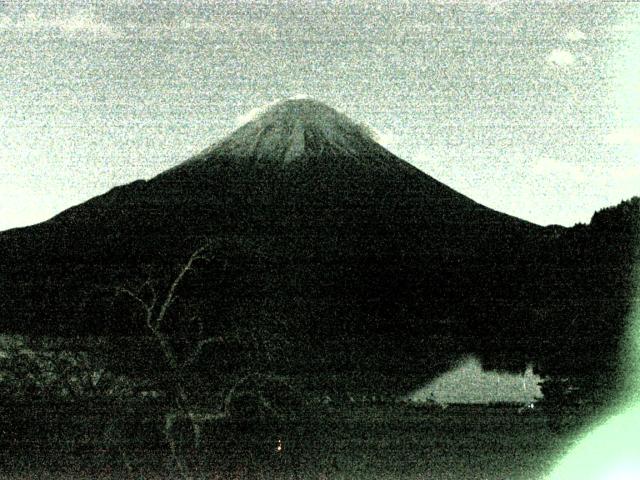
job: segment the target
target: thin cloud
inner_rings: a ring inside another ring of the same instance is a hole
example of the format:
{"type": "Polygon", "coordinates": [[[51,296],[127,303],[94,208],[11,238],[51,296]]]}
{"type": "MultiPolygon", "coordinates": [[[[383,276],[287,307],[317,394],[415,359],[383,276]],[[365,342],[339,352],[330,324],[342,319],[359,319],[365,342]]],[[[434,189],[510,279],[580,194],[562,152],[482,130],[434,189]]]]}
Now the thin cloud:
{"type": "Polygon", "coordinates": [[[236,127],[239,127],[245,124],[253,121],[270,108],[283,100],[277,99],[258,107],[256,107],[247,112],[237,116],[234,122],[236,127]]]}
{"type": "Polygon", "coordinates": [[[93,35],[103,37],[116,37],[121,36],[121,32],[113,25],[105,22],[93,16],[79,14],[56,18],[40,16],[30,12],[29,14],[15,18],[5,16],[0,19],[0,28],[7,29],[19,32],[38,33],[47,31],[52,32],[57,32],[66,35],[93,35]]]}
{"type": "Polygon", "coordinates": [[[285,100],[291,100],[310,99],[311,97],[309,94],[299,93],[289,97],[280,98],[267,103],[261,106],[254,108],[247,112],[240,115],[235,118],[235,126],[238,127],[250,122],[256,119],[263,113],[273,106],[285,100]]]}
{"type": "Polygon", "coordinates": [[[574,54],[567,50],[559,48],[554,49],[547,55],[546,60],[549,63],[555,65],[559,67],[567,67],[572,65],[576,62],[576,58],[574,54]]]}
{"type": "Polygon", "coordinates": [[[105,35],[113,36],[117,34],[115,28],[111,25],[100,21],[94,18],[79,15],[70,17],[57,22],[52,23],[53,26],[67,33],[73,34],[76,33],[85,33],[105,35]]]}
{"type": "Polygon", "coordinates": [[[618,180],[623,180],[629,182],[636,182],[636,184],[640,184],[637,179],[640,178],[640,165],[626,165],[617,167],[612,170],[612,176],[618,180]]]}
{"type": "Polygon", "coordinates": [[[191,35],[195,35],[199,36],[204,35],[208,36],[226,33],[235,26],[233,24],[225,25],[202,19],[190,17],[186,17],[167,22],[140,23],[135,21],[125,22],[124,27],[127,31],[132,32],[137,36],[148,38],[157,38],[160,36],[191,35]]]}
{"type": "Polygon", "coordinates": [[[611,29],[613,32],[622,33],[628,33],[637,32],[640,28],[637,23],[629,20],[620,23],[612,26],[611,29]]]}
{"type": "MultiPolygon", "coordinates": [[[[487,11],[497,13],[505,9],[508,5],[508,0],[484,0],[480,3],[487,11]]],[[[460,3],[458,2],[450,2],[453,3],[460,3]]]]}
{"type": "Polygon", "coordinates": [[[581,167],[579,166],[566,163],[550,158],[540,158],[533,164],[533,171],[540,175],[551,177],[556,177],[560,176],[566,179],[572,180],[575,182],[583,182],[587,178],[585,173],[581,167]]]}
{"type": "Polygon", "coordinates": [[[640,145],[640,127],[628,127],[615,130],[609,133],[605,137],[605,142],[609,144],[618,145],[640,145]]]}
{"type": "Polygon", "coordinates": [[[574,42],[578,42],[586,39],[587,35],[583,32],[580,30],[576,28],[572,28],[565,34],[565,38],[570,41],[574,42]]]}
{"type": "Polygon", "coordinates": [[[397,137],[393,134],[386,131],[381,130],[371,126],[366,127],[371,133],[371,137],[378,143],[389,150],[392,150],[394,146],[398,143],[397,137]]]}

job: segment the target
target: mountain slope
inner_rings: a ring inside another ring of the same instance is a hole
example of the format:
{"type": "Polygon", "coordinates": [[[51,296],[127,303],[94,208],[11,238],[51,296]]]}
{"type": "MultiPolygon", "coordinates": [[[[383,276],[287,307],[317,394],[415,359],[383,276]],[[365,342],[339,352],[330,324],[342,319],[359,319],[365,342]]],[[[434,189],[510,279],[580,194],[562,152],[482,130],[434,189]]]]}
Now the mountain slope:
{"type": "MultiPolygon", "coordinates": [[[[117,287],[142,285],[149,276],[165,286],[177,268],[206,237],[212,242],[212,260],[199,264],[184,282],[171,324],[177,336],[194,327],[183,319],[199,314],[208,332],[231,338],[258,338],[250,344],[237,339],[227,356],[241,358],[257,348],[276,364],[318,369],[346,365],[405,371],[410,364],[419,369],[435,368],[433,360],[473,351],[500,368],[521,368],[528,360],[558,352],[566,344],[554,338],[547,350],[541,349],[540,328],[569,321],[581,309],[561,307],[562,295],[581,282],[577,272],[591,267],[592,257],[577,267],[572,257],[577,248],[589,248],[593,232],[589,227],[576,245],[564,248],[574,229],[544,228],[486,208],[419,171],[378,145],[366,130],[329,107],[310,100],[288,100],[275,105],[199,155],[149,180],[125,185],[64,212],[45,223],[0,234],[0,315],[4,331],[57,334],[141,334],[145,329],[132,304],[116,296],[117,287]]],[[[597,280],[581,289],[576,301],[604,290],[597,280]]],[[[618,335],[622,322],[610,315],[611,335],[618,335]]]]}

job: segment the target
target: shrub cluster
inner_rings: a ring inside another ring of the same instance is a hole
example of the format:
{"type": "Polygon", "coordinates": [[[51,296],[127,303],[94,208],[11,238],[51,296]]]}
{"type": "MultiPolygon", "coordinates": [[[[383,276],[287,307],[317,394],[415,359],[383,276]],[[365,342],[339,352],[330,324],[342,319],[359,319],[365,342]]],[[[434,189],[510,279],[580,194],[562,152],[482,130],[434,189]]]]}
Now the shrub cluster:
{"type": "Polygon", "coordinates": [[[101,366],[100,360],[86,351],[58,350],[31,348],[24,339],[17,338],[0,346],[0,402],[46,400],[51,401],[86,400],[107,401],[130,400],[138,398],[157,398],[161,394],[129,376],[114,374],[101,366]]]}

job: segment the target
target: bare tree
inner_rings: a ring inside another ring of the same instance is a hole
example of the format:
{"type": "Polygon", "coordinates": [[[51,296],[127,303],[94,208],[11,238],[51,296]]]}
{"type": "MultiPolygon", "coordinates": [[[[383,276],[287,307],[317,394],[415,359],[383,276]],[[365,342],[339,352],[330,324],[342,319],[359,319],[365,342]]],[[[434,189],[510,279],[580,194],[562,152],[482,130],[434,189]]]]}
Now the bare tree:
{"type": "Polygon", "coordinates": [[[204,323],[199,319],[193,317],[190,321],[197,320],[198,326],[198,333],[186,354],[181,359],[178,354],[173,339],[164,331],[169,311],[177,297],[176,291],[189,271],[193,270],[195,262],[210,259],[208,252],[211,244],[208,240],[204,245],[196,249],[182,266],[173,280],[164,298],[160,303],[158,291],[153,281],[148,278],[144,283],[140,292],[136,293],[129,289],[120,287],[118,291],[134,300],[142,309],[147,329],[159,346],[168,366],[174,375],[176,393],[174,400],[178,409],[188,406],[188,399],[185,380],[185,371],[196,363],[200,356],[204,347],[209,344],[219,343],[223,341],[220,336],[204,337],[204,323]],[[144,290],[147,290],[149,298],[144,300],[144,290]]]}
{"type": "Polygon", "coordinates": [[[205,421],[216,421],[226,416],[225,412],[196,412],[190,403],[187,388],[188,377],[192,368],[197,362],[205,346],[223,341],[220,336],[205,336],[203,321],[193,317],[191,321],[197,320],[198,332],[186,351],[179,356],[174,340],[166,331],[166,326],[169,312],[177,297],[177,291],[187,274],[194,269],[196,262],[210,259],[211,242],[206,240],[205,244],[195,250],[181,267],[168,288],[166,295],[161,299],[157,288],[151,279],[146,280],[137,293],[127,288],[119,287],[118,292],[131,298],[142,310],[147,330],[160,348],[173,377],[172,387],[174,391],[172,397],[176,409],[165,415],[165,427],[164,432],[178,470],[183,478],[191,478],[187,467],[178,451],[172,428],[177,420],[186,420],[191,423],[196,439],[196,444],[199,444],[201,423],[205,421]]]}
{"type": "MultiPolygon", "coordinates": [[[[146,328],[159,347],[173,377],[173,400],[175,408],[164,415],[164,435],[179,473],[185,479],[193,478],[180,450],[174,431],[178,424],[188,425],[193,435],[193,445],[197,451],[200,447],[203,426],[236,416],[243,415],[242,396],[250,392],[251,401],[260,415],[279,416],[278,408],[269,394],[276,388],[293,390],[284,378],[272,375],[251,371],[235,381],[224,397],[222,405],[214,411],[200,409],[191,403],[188,394],[188,381],[206,346],[225,342],[222,336],[206,336],[203,321],[195,315],[187,321],[192,325],[197,325],[197,330],[185,349],[178,350],[176,340],[167,331],[167,325],[170,312],[177,298],[177,292],[188,273],[193,270],[198,262],[212,260],[211,242],[207,241],[193,252],[180,268],[171,282],[165,295],[161,296],[158,289],[152,279],[148,278],[137,291],[121,287],[118,292],[129,297],[142,311],[146,328]]],[[[254,335],[249,338],[255,348],[266,347],[254,335]]]]}

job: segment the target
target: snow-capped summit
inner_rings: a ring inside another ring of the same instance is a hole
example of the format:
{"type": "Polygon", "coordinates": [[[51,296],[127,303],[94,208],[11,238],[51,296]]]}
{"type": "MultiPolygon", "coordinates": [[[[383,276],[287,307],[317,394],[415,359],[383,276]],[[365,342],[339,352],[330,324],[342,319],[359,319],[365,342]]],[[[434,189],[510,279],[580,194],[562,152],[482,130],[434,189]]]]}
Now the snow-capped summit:
{"type": "Polygon", "coordinates": [[[363,150],[370,150],[375,143],[370,132],[365,127],[354,122],[345,115],[322,103],[311,99],[287,99],[272,105],[233,133],[216,146],[222,152],[243,156],[250,155],[259,160],[266,159],[286,165],[304,157],[319,155],[328,150],[355,156],[363,150]]]}
{"type": "Polygon", "coordinates": [[[210,147],[187,163],[218,157],[232,158],[236,161],[241,161],[263,165],[286,166],[296,162],[330,153],[349,157],[360,158],[363,154],[387,152],[375,141],[373,131],[361,124],[356,123],[345,115],[321,102],[307,98],[293,98],[276,102],[248,117],[248,121],[225,138],[210,147]]]}

